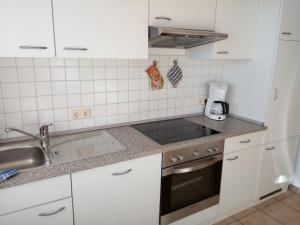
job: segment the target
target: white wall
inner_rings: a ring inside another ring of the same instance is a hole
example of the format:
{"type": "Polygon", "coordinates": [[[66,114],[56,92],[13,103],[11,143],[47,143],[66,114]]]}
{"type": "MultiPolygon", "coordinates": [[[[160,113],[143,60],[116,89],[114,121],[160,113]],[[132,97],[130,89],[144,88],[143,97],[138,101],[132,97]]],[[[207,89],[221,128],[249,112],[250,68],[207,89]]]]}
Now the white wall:
{"type": "Polygon", "coordinates": [[[268,98],[271,80],[275,47],[276,47],[276,43],[281,1],[279,0],[261,0],[260,10],[258,20],[258,25],[256,47],[256,54],[253,60],[229,60],[224,62],[223,75],[223,80],[229,83],[230,86],[228,96],[229,103],[231,108],[230,113],[257,121],[261,122],[265,122],[266,118],[266,113],[268,102],[268,98]]]}
{"type": "Polygon", "coordinates": [[[55,123],[50,131],[61,131],[112,124],[186,114],[203,112],[203,108],[200,104],[199,97],[207,94],[207,82],[214,80],[221,80],[223,62],[219,60],[206,60],[190,59],[180,56],[169,56],[151,55],[148,60],[141,60],[81,59],[45,58],[0,58],[0,139],[19,135],[13,131],[8,137],[4,131],[4,127],[16,127],[37,134],[39,125],[47,123],[55,123]],[[151,91],[149,85],[149,80],[145,71],[154,59],[158,61],[158,65],[165,81],[164,89],[157,91],[151,91]],[[172,88],[166,77],[167,71],[173,65],[173,59],[177,59],[183,71],[183,79],[177,88],[172,88]],[[92,110],[92,118],[83,120],[73,120],[72,115],[72,109],[88,108],[92,110]]]}

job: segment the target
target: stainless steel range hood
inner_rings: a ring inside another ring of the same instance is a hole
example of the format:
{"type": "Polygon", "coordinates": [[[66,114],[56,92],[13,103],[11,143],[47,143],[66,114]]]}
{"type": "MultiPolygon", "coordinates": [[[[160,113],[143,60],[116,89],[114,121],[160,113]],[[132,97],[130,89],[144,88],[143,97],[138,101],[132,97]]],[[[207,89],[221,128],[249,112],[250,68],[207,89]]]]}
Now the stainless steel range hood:
{"type": "Polygon", "coordinates": [[[228,38],[228,34],[218,33],[211,31],[198,30],[186,29],[173,28],[157,27],[149,26],[149,47],[158,48],[175,48],[186,49],[218,41],[223,40],[228,38]]]}

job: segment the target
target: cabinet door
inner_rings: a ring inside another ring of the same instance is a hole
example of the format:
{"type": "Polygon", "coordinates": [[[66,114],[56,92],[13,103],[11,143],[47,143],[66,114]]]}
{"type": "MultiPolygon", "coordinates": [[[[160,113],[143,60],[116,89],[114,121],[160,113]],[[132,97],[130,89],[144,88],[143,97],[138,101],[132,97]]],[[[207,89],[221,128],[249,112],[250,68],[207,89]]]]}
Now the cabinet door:
{"type": "Polygon", "coordinates": [[[72,175],[73,196],[75,221],[77,225],[129,225],[159,225],[159,219],[160,182],[161,176],[161,154],[151,156],[98,168],[76,173],[72,175]]]}
{"type": "Polygon", "coordinates": [[[228,211],[233,210],[255,199],[258,178],[259,160],[261,150],[261,146],[259,146],[237,152],[224,155],[222,178],[220,200],[219,213],[223,213],[228,211]]]}
{"type": "Polygon", "coordinates": [[[300,10],[300,1],[298,0],[283,0],[282,12],[281,23],[280,29],[279,38],[285,40],[295,40],[300,41],[300,29],[299,22],[300,18],[299,14],[300,10]]]}
{"type": "Polygon", "coordinates": [[[194,48],[187,50],[187,54],[192,56],[204,58],[243,59],[252,58],[254,53],[256,37],[257,20],[259,7],[259,0],[243,1],[245,0],[218,0],[217,5],[215,31],[228,34],[228,39],[210,44],[194,48]]]}
{"type": "Polygon", "coordinates": [[[36,207],[31,208],[6,215],[0,216],[0,224],[7,225],[65,225],[73,225],[72,198],[62,200],[58,201],[36,207]]]}
{"type": "Polygon", "coordinates": [[[285,186],[290,183],[293,173],[296,160],[297,151],[299,138],[295,137],[290,139],[263,146],[263,156],[262,160],[260,176],[259,193],[259,197],[262,197],[279,189],[285,186]]]}
{"type": "Polygon", "coordinates": [[[1,32],[0,39],[0,57],[55,57],[53,29],[52,16],[51,0],[0,0],[0,28],[1,32]]]}
{"type": "Polygon", "coordinates": [[[184,0],[186,1],[178,0],[150,0],[150,16],[149,22],[151,26],[170,27],[176,28],[197,29],[210,30],[214,30],[216,4],[216,0],[184,0]]]}
{"type": "Polygon", "coordinates": [[[148,58],[148,0],[57,0],[53,0],[54,21],[55,27],[56,43],[57,57],[104,58],[148,58]]]}
{"type": "Polygon", "coordinates": [[[266,133],[266,143],[270,143],[290,137],[300,135],[300,122],[299,118],[300,112],[299,93],[300,83],[300,69],[299,65],[300,57],[300,43],[296,42],[280,41],[279,40],[274,72],[268,112],[267,123],[268,129],[266,133]]]}

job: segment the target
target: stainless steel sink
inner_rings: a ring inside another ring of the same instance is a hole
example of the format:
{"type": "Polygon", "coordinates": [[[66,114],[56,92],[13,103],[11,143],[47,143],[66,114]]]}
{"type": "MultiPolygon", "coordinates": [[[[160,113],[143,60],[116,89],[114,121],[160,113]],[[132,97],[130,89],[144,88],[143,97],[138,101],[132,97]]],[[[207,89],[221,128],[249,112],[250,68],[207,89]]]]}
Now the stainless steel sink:
{"type": "Polygon", "coordinates": [[[45,165],[45,157],[41,148],[39,147],[29,146],[25,146],[27,147],[20,147],[10,148],[3,150],[0,151],[0,169],[7,169],[12,168],[17,169],[19,170],[32,168],[41,166],[45,165]]]}

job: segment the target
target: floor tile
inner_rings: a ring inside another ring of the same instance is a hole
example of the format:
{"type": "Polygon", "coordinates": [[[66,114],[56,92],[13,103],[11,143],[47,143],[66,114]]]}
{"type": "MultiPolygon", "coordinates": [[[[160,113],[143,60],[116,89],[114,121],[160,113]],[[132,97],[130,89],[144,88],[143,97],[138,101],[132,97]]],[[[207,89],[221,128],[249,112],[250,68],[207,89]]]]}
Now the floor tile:
{"type": "Polygon", "coordinates": [[[284,199],[285,198],[295,194],[295,192],[291,190],[288,191],[279,195],[275,197],[275,199],[280,200],[284,199]]]}
{"type": "Polygon", "coordinates": [[[274,198],[267,200],[257,205],[256,206],[257,209],[262,209],[268,206],[277,202],[278,202],[278,200],[274,198]]]}
{"type": "Polygon", "coordinates": [[[300,195],[298,194],[294,194],[296,195],[293,195],[282,200],[282,202],[295,209],[299,212],[300,212],[300,195]]]}
{"type": "Polygon", "coordinates": [[[272,218],[259,211],[256,212],[241,219],[240,222],[245,225],[280,225],[280,223],[279,223],[272,218]]]}
{"type": "Polygon", "coordinates": [[[229,217],[216,223],[213,225],[227,225],[232,223],[236,221],[237,220],[233,217],[229,217]]]}
{"type": "Polygon", "coordinates": [[[274,218],[282,224],[285,225],[299,225],[300,223],[300,213],[288,206],[280,202],[275,203],[261,210],[270,216],[274,218]]]}
{"type": "Polygon", "coordinates": [[[229,224],[230,225],[244,225],[238,221],[234,222],[229,224]]]}
{"type": "Polygon", "coordinates": [[[257,211],[258,210],[254,207],[253,207],[243,210],[240,212],[232,216],[235,217],[233,218],[240,219],[253,213],[257,211]]]}

